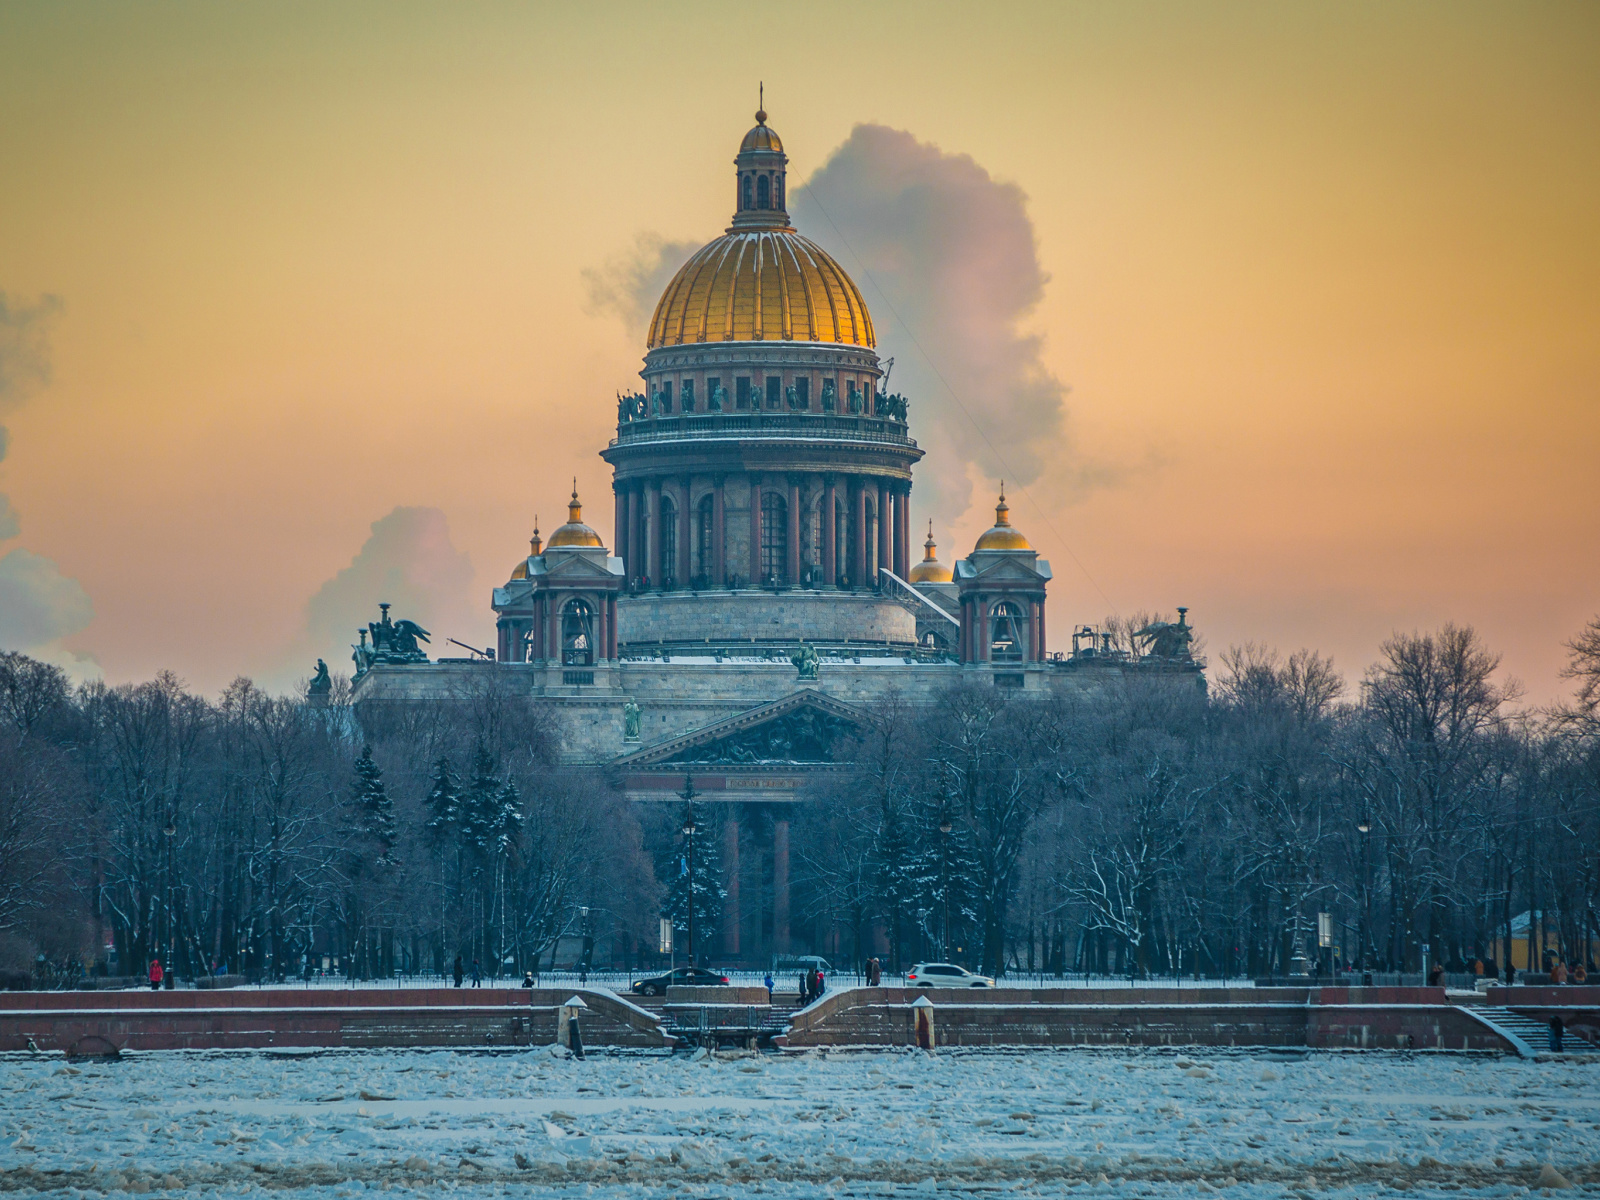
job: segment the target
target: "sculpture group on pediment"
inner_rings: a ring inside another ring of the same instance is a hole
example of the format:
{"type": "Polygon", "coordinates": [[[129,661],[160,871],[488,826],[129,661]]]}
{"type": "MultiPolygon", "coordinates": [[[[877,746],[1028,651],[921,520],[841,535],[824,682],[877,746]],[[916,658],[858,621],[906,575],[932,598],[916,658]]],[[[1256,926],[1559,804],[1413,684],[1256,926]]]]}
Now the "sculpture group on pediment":
{"type": "Polygon", "coordinates": [[[647,411],[647,402],[645,396],[639,393],[622,394],[618,393],[618,419],[620,424],[643,418],[647,411]]]}
{"type": "Polygon", "coordinates": [[[769,763],[830,763],[835,761],[834,747],[841,738],[850,736],[855,731],[848,722],[811,706],[801,706],[763,723],[685,750],[665,761],[676,763],[747,765],[769,763]]]}

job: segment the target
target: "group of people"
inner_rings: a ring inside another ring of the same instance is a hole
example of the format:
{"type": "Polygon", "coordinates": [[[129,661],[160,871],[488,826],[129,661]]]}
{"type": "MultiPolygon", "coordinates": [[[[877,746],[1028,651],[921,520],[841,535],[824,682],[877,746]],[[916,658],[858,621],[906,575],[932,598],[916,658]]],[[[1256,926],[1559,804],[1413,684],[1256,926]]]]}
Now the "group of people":
{"type": "MultiPolygon", "coordinates": [[[[454,987],[462,988],[465,975],[463,956],[459,953],[455,958],[453,966],[453,973],[454,987]]],[[[474,959],[471,965],[471,971],[472,987],[481,987],[482,975],[480,964],[478,960],[474,959]]]]}

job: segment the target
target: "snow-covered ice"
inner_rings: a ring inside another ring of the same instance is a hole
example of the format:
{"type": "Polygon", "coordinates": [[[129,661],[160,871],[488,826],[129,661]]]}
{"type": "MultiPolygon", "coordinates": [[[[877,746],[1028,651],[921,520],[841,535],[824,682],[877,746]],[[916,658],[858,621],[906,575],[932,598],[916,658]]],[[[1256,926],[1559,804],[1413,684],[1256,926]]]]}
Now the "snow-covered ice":
{"type": "Polygon", "coordinates": [[[1075,1049],[1054,1051],[891,1051],[703,1058],[598,1051],[582,1062],[535,1052],[337,1051],[295,1053],[160,1052],[71,1066],[58,1056],[0,1055],[0,1191],[211,1193],[265,1189],[308,1197],[352,1196],[359,1192],[733,1197],[758,1193],[799,1197],[980,1194],[1192,1196],[1225,1189],[1230,1196],[1516,1195],[1538,1183],[1547,1164],[1580,1190],[1600,1195],[1600,1093],[1594,1064],[1435,1054],[1335,1053],[1303,1055],[1075,1049]]]}

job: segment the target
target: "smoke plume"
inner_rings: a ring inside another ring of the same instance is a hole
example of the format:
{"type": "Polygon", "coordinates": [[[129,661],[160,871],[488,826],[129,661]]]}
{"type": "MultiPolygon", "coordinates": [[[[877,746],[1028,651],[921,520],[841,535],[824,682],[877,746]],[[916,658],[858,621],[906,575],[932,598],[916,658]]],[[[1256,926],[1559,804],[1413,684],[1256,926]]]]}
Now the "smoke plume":
{"type": "Polygon", "coordinates": [[[664,239],[658,235],[646,233],[638,236],[631,250],[609,261],[603,267],[586,269],[582,272],[588,296],[588,310],[594,314],[609,313],[620,318],[631,334],[636,334],[642,346],[656,304],[675,273],[700,246],[700,242],[664,239]]]}

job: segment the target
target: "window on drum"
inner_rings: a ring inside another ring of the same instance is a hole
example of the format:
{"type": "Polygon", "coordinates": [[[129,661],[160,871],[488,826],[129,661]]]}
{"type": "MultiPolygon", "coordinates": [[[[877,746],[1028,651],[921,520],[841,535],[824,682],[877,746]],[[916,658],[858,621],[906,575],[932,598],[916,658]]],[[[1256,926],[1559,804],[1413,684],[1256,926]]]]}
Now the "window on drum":
{"type": "Polygon", "coordinates": [[[784,498],[776,492],[768,491],[762,495],[761,514],[761,549],[762,583],[788,583],[787,572],[788,545],[787,504],[784,498]]]}

